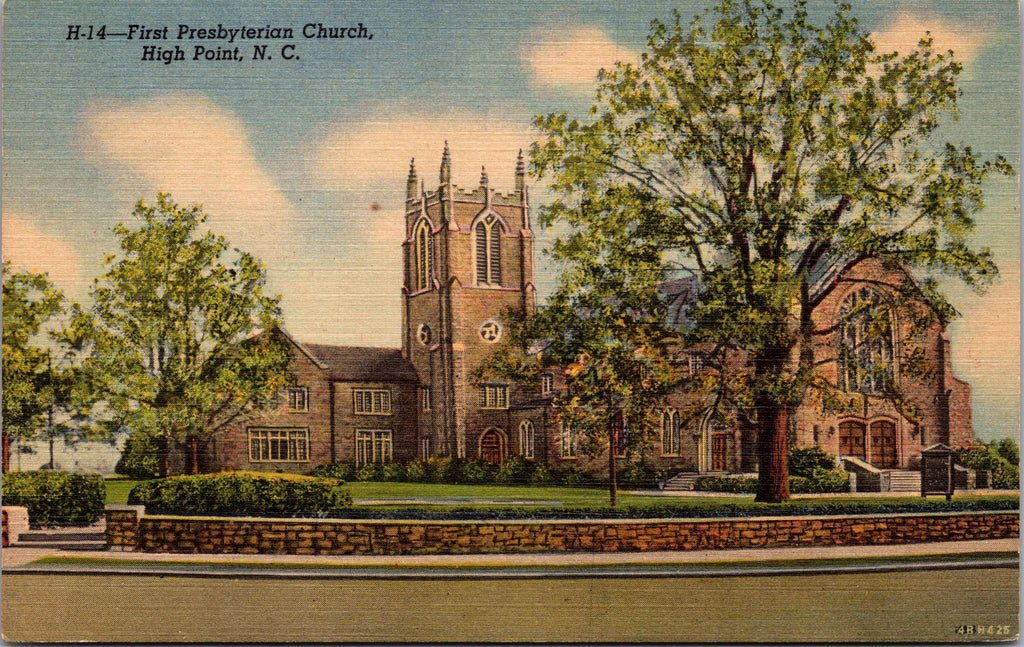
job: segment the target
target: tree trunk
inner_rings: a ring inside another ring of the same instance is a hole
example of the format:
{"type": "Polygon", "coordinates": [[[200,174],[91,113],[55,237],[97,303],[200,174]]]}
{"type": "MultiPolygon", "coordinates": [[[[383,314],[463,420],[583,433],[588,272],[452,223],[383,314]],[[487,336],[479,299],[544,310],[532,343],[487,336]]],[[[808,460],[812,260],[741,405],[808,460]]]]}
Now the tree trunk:
{"type": "Polygon", "coordinates": [[[163,436],[157,439],[158,451],[160,462],[160,478],[167,478],[169,475],[169,443],[167,437],[163,436]]]}
{"type": "Polygon", "coordinates": [[[772,391],[781,387],[779,383],[783,378],[790,349],[783,345],[767,347],[755,357],[754,364],[758,391],[755,397],[759,457],[758,480],[758,492],[755,500],[759,502],[778,503],[790,499],[788,476],[789,435],[789,422],[790,414],[789,403],[772,391]]]}
{"type": "Polygon", "coordinates": [[[617,500],[617,474],[616,453],[618,442],[618,425],[617,423],[618,417],[612,419],[609,432],[609,484],[610,507],[616,506],[617,500]]]}
{"type": "Polygon", "coordinates": [[[10,437],[8,433],[4,432],[2,434],[2,472],[5,473],[10,470],[10,437]]]}
{"type": "Polygon", "coordinates": [[[789,433],[789,412],[787,406],[766,395],[762,395],[758,397],[757,412],[759,465],[758,480],[758,492],[755,500],[759,502],[777,503],[790,499],[788,475],[789,433]]]}
{"type": "Polygon", "coordinates": [[[199,474],[198,453],[198,446],[199,442],[197,438],[193,436],[188,438],[189,464],[189,470],[191,474],[199,474]]]}

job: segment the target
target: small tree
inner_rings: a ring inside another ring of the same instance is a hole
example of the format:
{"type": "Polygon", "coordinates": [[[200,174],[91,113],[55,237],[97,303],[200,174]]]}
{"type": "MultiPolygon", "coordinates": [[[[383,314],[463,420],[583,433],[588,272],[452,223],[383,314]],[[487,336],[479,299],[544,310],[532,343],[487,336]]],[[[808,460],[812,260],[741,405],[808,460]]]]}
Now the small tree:
{"type": "MultiPolygon", "coordinates": [[[[554,367],[564,373],[565,389],[554,396],[553,405],[564,436],[562,448],[573,456],[597,457],[607,453],[610,503],[613,507],[617,500],[617,457],[642,452],[657,425],[653,412],[661,397],[675,384],[676,374],[659,348],[676,337],[662,326],[664,311],[659,296],[660,261],[657,250],[592,238],[580,232],[556,243],[553,254],[569,265],[558,289],[547,304],[530,317],[512,311],[505,314],[509,334],[497,352],[483,365],[480,376],[496,375],[535,383],[542,372],[554,367]],[[540,339],[542,350],[530,352],[540,339]]],[[[620,218],[619,227],[628,227],[622,211],[608,217],[620,218]]],[[[585,205],[580,207],[580,218],[587,217],[585,205]]]]}
{"type": "MultiPolygon", "coordinates": [[[[743,367],[722,362],[703,385],[708,393],[724,399],[757,428],[760,501],[777,502],[788,498],[787,463],[790,421],[797,407],[811,396],[832,403],[841,386],[830,381],[813,349],[828,331],[816,330],[812,314],[824,296],[812,290],[816,272],[826,264],[840,272],[873,257],[905,278],[888,286],[900,295],[900,303],[923,303],[932,325],[944,325],[956,314],[939,289],[937,278],[945,274],[980,289],[998,273],[988,250],[971,249],[974,216],[983,208],[982,185],[989,172],[1012,173],[1005,160],[983,161],[968,147],[934,145],[932,138],[943,117],[955,115],[960,67],[952,52],[936,54],[926,34],[911,54],[878,52],[842,2],[825,26],[812,25],[804,1],[797,0],[788,13],[767,0],[722,0],[705,21],[655,23],[640,64],[622,64],[602,74],[591,118],[585,123],[560,113],[537,118],[546,138],[533,147],[533,165],[540,176],[548,176],[559,198],[541,210],[541,223],[566,225],[574,231],[554,248],[568,262],[566,271],[582,295],[593,289],[593,276],[576,273],[576,265],[620,247],[658,252],[663,279],[687,274],[700,284],[698,298],[688,309],[689,327],[680,332],[685,344],[706,348],[711,357],[743,357],[743,367]]],[[[862,373],[872,370],[848,355],[845,364],[862,373]]],[[[653,267],[642,266],[643,284],[651,284],[653,267]]]]}
{"type": "Polygon", "coordinates": [[[150,437],[163,447],[161,473],[167,475],[170,442],[187,447],[189,471],[198,472],[198,444],[265,406],[284,384],[290,356],[284,342],[275,334],[253,335],[258,329],[271,330],[279,325],[278,299],[264,295],[265,271],[263,264],[248,253],[231,249],[225,238],[201,230],[207,218],[199,206],[181,208],[166,194],[158,194],[157,205],[150,206],[140,199],[133,212],[140,225],[135,230],[121,223],[113,229],[120,241],[120,254],[105,258],[106,273],[96,281],[92,294],[95,303],[89,312],[77,308],[65,336],[69,344],[86,353],[85,366],[93,387],[112,413],[111,422],[136,434],[150,437]]]}

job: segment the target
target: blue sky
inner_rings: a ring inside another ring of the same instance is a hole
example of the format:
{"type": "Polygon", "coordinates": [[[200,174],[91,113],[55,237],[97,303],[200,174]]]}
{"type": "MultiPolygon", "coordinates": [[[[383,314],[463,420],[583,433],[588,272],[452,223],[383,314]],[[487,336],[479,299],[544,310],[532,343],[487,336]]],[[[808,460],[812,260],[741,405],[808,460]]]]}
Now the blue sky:
{"type": "MultiPolygon", "coordinates": [[[[3,6],[3,255],[21,266],[46,272],[72,297],[84,301],[104,254],[116,248],[110,227],[128,217],[135,201],[165,189],[179,202],[204,204],[214,229],[267,262],[272,290],[282,293],[286,327],[300,339],[313,343],[399,345],[401,208],[409,159],[415,156],[420,177],[434,180],[444,140],[450,141],[456,183],[475,186],[483,164],[498,190],[511,189],[516,152],[532,142],[531,118],[538,113],[566,110],[583,116],[593,97],[593,80],[598,68],[639,55],[653,18],[669,19],[676,8],[687,18],[711,4],[696,0],[615,2],[233,2],[9,0],[3,6]],[[264,41],[273,60],[249,61],[252,42],[174,41],[181,24],[197,27],[283,26],[296,30],[292,41],[264,41]],[[195,45],[241,47],[244,61],[141,61],[146,44],[182,47],[190,60],[195,45]],[[67,40],[68,25],[105,25],[111,33],[125,31],[130,24],[169,28],[170,41],[67,40]],[[306,23],[348,27],[363,23],[373,39],[319,40],[301,37],[306,23]],[[298,60],[284,61],[278,49],[293,42],[298,60]]],[[[944,129],[943,136],[1019,162],[1019,41],[1017,3],[1008,0],[932,1],[855,2],[863,27],[888,48],[908,49],[929,29],[940,48],[952,48],[965,64],[960,122],[944,129]]],[[[977,237],[995,250],[1004,278],[982,298],[953,289],[964,318],[954,325],[954,369],[973,384],[976,433],[984,437],[1016,434],[1019,418],[1019,228],[1017,180],[992,181],[977,237]]],[[[542,261],[538,285],[542,297],[553,283],[554,275],[542,261]]],[[[828,10],[831,2],[811,1],[811,11],[828,10]]],[[[545,200],[543,186],[535,185],[534,203],[545,200]]]]}

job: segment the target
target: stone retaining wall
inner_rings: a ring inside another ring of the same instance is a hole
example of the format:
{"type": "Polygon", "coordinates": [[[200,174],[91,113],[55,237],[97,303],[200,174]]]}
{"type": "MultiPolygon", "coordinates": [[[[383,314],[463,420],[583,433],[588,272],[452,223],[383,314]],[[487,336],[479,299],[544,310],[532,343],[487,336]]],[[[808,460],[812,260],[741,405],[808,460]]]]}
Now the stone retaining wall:
{"type": "Polygon", "coordinates": [[[431,554],[536,552],[545,551],[643,551],[827,545],[890,544],[1019,537],[1018,512],[921,514],[827,517],[684,520],[470,522],[368,521],[181,517],[132,515],[127,510],[107,510],[107,545],[115,549],[153,552],[340,555],[349,554],[431,554]]]}

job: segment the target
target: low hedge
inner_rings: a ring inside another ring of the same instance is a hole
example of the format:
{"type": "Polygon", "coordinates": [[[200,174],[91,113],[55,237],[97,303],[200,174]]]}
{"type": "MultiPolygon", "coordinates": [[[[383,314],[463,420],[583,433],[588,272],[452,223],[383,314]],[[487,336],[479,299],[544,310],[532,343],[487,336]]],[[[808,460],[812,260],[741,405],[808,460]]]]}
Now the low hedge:
{"type": "MultiPolygon", "coordinates": [[[[477,484],[523,485],[538,486],[554,485],[572,487],[593,487],[607,484],[607,480],[599,479],[580,466],[574,465],[554,469],[548,468],[531,459],[520,456],[510,456],[499,465],[482,460],[447,457],[418,458],[405,463],[367,464],[356,470],[350,465],[341,463],[317,465],[311,472],[312,476],[347,480],[381,482],[432,483],[456,485],[477,484]]],[[[619,487],[637,489],[654,489],[666,473],[635,462],[623,467],[618,474],[619,487]]]]}
{"type": "Polygon", "coordinates": [[[148,511],[182,514],[238,516],[318,517],[335,516],[351,506],[351,496],[341,488],[343,482],[327,478],[238,474],[191,475],[144,482],[135,486],[129,494],[128,504],[145,505],[148,511]]]}
{"type": "Polygon", "coordinates": [[[25,506],[28,510],[30,524],[37,526],[72,525],[90,524],[98,520],[103,514],[106,492],[105,483],[100,475],[71,474],[61,471],[42,470],[27,472],[6,472],[2,478],[2,497],[4,505],[25,506]]]}
{"type": "Polygon", "coordinates": [[[1019,509],[1019,500],[1015,498],[941,500],[920,498],[911,501],[887,502],[878,500],[842,501],[826,501],[806,500],[772,504],[751,502],[726,502],[719,499],[711,499],[700,504],[645,504],[641,505],[548,507],[538,506],[471,507],[461,506],[399,509],[356,506],[345,510],[332,517],[345,519],[431,521],[483,521],[625,519],[681,519],[742,518],[772,516],[820,516],[875,515],[1015,511],[1019,509]]]}
{"type": "MultiPolygon", "coordinates": [[[[789,476],[789,491],[794,494],[819,493],[840,493],[849,491],[849,475],[845,470],[839,469],[826,470],[820,467],[814,467],[810,476],[789,476]]],[[[735,493],[756,493],[758,488],[758,477],[732,477],[728,476],[714,477],[709,476],[699,478],[693,488],[698,491],[724,492],[735,493]]]]}

